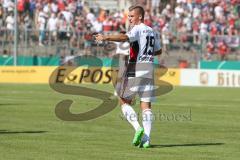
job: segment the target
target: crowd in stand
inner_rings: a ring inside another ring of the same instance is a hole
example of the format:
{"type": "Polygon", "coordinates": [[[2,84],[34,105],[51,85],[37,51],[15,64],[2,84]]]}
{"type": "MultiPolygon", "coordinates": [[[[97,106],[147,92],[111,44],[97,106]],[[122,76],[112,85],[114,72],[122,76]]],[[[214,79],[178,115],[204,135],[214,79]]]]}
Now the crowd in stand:
{"type": "MultiPolygon", "coordinates": [[[[89,40],[88,33],[98,32],[105,31],[103,32],[124,30],[127,17],[127,14],[123,12],[117,12],[111,13],[107,10],[99,10],[97,15],[93,9],[89,9],[83,1],[79,0],[18,0],[17,8],[18,12],[18,25],[20,29],[36,30],[39,31],[39,45],[43,47],[47,32],[51,37],[51,39],[56,40],[56,39],[65,40],[65,39],[74,41],[75,36],[84,35],[85,39],[89,40]]],[[[4,29],[8,31],[13,31],[14,27],[14,2],[11,0],[0,0],[0,29],[4,29]]]]}
{"type": "Polygon", "coordinates": [[[177,0],[177,4],[172,11],[172,6],[168,5],[164,8],[160,16],[159,14],[160,19],[158,18],[160,22],[160,28],[162,28],[162,35],[166,34],[167,38],[163,38],[163,44],[165,39],[166,43],[169,44],[169,36],[171,36],[172,31],[176,30],[179,37],[180,42],[184,43],[189,41],[195,44],[200,44],[205,43],[207,48],[207,52],[205,55],[205,59],[211,59],[211,56],[215,53],[219,53],[222,61],[226,58],[226,54],[230,52],[232,48],[236,48],[239,47],[240,23],[240,1],[238,0],[177,0]]]}
{"type": "MultiPolygon", "coordinates": [[[[146,24],[152,27],[161,34],[164,52],[168,53],[169,44],[176,40],[182,43],[190,42],[194,44],[200,44],[205,43],[207,47],[206,59],[210,59],[211,55],[218,51],[219,46],[223,46],[222,59],[224,59],[227,52],[229,52],[229,48],[239,47],[240,21],[240,0],[177,0],[175,5],[166,4],[161,11],[157,8],[146,10],[145,21],[146,24]],[[222,38],[223,34],[226,37],[234,37],[232,38],[222,38]]],[[[118,32],[123,30],[127,30],[127,12],[123,11],[111,11],[102,9],[94,10],[88,7],[87,3],[81,0],[18,0],[17,7],[19,28],[38,31],[38,45],[43,46],[50,42],[46,36],[50,37],[51,41],[62,40],[68,40],[73,43],[77,42],[76,39],[80,37],[84,39],[84,47],[87,48],[91,47],[92,33],[95,32],[118,32]]],[[[14,4],[13,0],[0,0],[0,30],[6,29],[10,36],[14,28],[14,4]]]]}

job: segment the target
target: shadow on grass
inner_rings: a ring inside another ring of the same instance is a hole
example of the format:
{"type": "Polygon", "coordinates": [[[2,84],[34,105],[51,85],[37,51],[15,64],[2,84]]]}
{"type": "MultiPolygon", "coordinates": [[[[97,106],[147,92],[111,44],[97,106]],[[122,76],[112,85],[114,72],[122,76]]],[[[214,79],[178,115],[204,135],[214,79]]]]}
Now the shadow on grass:
{"type": "Polygon", "coordinates": [[[0,130],[0,135],[3,134],[36,134],[45,133],[48,131],[12,131],[4,130],[0,130]]]}
{"type": "Polygon", "coordinates": [[[192,144],[167,144],[163,145],[165,144],[161,145],[157,145],[155,144],[151,145],[151,148],[157,148],[172,147],[187,147],[202,146],[209,146],[220,145],[224,145],[224,143],[194,143],[192,144]]]}

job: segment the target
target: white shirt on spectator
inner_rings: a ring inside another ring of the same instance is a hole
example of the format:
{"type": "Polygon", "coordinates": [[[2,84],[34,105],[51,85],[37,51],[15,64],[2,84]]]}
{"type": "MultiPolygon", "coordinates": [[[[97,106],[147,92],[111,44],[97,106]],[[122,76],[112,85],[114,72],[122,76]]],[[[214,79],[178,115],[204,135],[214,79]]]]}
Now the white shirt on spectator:
{"type": "Polygon", "coordinates": [[[92,25],[93,23],[96,19],[95,15],[93,13],[89,12],[87,15],[87,21],[88,19],[91,23],[92,25]]]}
{"type": "Polygon", "coordinates": [[[166,24],[165,25],[162,30],[162,43],[165,44],[169,44],[170,43],[169,38],[170,31],[169,28],[169,24],[168,23],[166,24]]]}
{"type": "Polygon", "coordinates": [[[196,18],[200,16],[201,12],[202,11],[198,8],[196,6],[193,10],[193,18],[196,18]]]}
{"type": "Polygon", "coordinates": [[[62,13],[68,23],[69,23],[73,20],[73,16],[71,12],[69,11],[64,11],[60,12],[62,13]]]}
{"type": "Polygon", "coordinates": [[[6,22],[6,26],[8,30],[13,30],[14,28],[14,22],[15,24],[14,17],[10,15],[8,17],[7,15],[6,22]]]}
{"type": "Polygon", "coordinates": [[[191,31],[192,29],[192,27],[191,22],[192,24],[191,19],[188,15],[188,17],[185,17],[183,20],[183,24],[185,24],[187,28],[188,31],[191,31]]]}
{"type": "Polygon", "coordinates": [[[223,8],[220,6],[216,6],[214,9],[216,19],[217,18],[218,18],[222,16],[223,14],[223,8]]]}
{"type": "Polygon", "coordinates": [[[175,10],[175,18],[180,18],[180,17],[184,12],[184,10],[180,5],[176,7],[175,10]]]}
{"type": "Polygon", "coordinates": [[[11,2],[11,0],[3,0],[3,7],[7,9],[9,6],[11,2]]]}
{"type": "Polygon", "coordinates": [[[193,10],[193,6],[192,2],[189,2],[188,0],[187,5],[187,6],[191,13],[193,10]]]}
{"type": "Polygon", "coordinates": [[[43,31],[44,29],[45,31],[46,20],[42,15],[41,13],[38,18],[38,22],[39,30],[43,31]]]}
{"type": "Polygon", "coordinates": [[[67,29],[68,25],[66,21],[62,19],[58,19],[58,23],[59,31],[62,32],[67,32],[67,29]]]}
{"type": "Polygon", "coordinates": [[[207,34],[207,30],[208,26],[206,23],[202,22],[200,25],[200,33],[204,35],[207,34]]]}
{"type": "Polygon", "coordinates": [[[52,17],[50,18],[49,18],[47,26],[49,31],[56,31],[57,29],[57,25],[58,21],[56,17],[52,17]]]}
{"type": "Polygon", "coordinates": [[[48,13],[50,12],[50,9],[48,4],[46,4],[45,6],[44,4],[43,11],[43,12],[48,13]]]}
{"type": "Polygon", "coordinates": [[[54,3],[52,3],[51,6],[51,10],[53,13],[57,13],[58,11],[58,6],[54,3]]]}
{"type": "Polygon", "coordinates": [[[3,6],[6,10],[7,9],[8,12],[13,11],[15,6],[14,2],[13,2],[10,0],[5,0],[3,6]]]}

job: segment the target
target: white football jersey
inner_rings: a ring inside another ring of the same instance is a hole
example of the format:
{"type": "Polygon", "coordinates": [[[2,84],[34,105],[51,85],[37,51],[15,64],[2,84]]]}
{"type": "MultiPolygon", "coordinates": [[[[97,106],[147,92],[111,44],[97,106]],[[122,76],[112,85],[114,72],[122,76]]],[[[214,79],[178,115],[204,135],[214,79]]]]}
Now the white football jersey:
{"type": "Polygon", "coordinates": [[[127,71],[127,77],[139,77],[152,78],[154,75],[154,69],[153,65],[154,59],[154,52],[158,51],[161,49],[159,36],[154,32],[152,28],[142,23],[138,25],[136,25],[126,34],[129,38],[130,44],[130,53],[128,66],[127,71]]]}
{"type": "Polygon", "coordinates": [[[154,61],[154,53],[155,51],[159,51],[161,48],[159,38],[155,33],[153,29],[150,27],[142,23],[138,25],[136,25],[126,34],[129,38],[130,44],[130,62],[143,63],[153,63],[154,61]]]}

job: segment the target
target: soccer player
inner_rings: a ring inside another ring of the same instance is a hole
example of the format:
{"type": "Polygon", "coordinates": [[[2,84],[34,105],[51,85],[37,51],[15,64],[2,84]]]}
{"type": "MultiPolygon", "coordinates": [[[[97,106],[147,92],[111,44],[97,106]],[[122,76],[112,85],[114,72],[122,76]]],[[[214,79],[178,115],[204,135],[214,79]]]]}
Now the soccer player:
{"type": "Polygon", "coordinates": [[[152,28],[149,27],[144,24],[144,18],[145,10],[140,6],[133,6],[129,8],[129,12],[128,19],[130,24],[131,30],[125,34],[111,35],[104,35],[100,34],[96,35],[96,41],[114,41],[121,42],[130,41],[130,53],[127,71],[126,70],[125,76],[121,82],[121,85],[116,86],[120,86],[117,90],[120,100],[122,111],[125,117],[135,130],[135,134],[132,143],[134,144],[132,145],[148,148],[150,147],[150,135],[152,122],[153,118],[153,114],[151,110],[151,103],[154,99],[154,72],[153,67],[154,55],[158,55],[161,54],[161,49],[159,39],[154,32],[152,28]],[[137,114],[131,106],[131,102],[136,94],[138,94],[140,98],[140,107],[142,111],[143,121],[142,120],[143,129],[140,124],[139,125],[137,114]]]}

